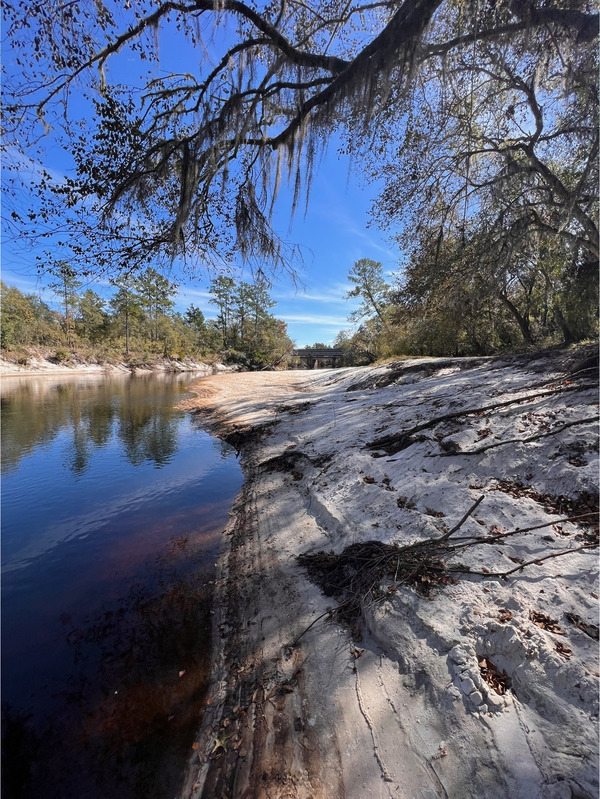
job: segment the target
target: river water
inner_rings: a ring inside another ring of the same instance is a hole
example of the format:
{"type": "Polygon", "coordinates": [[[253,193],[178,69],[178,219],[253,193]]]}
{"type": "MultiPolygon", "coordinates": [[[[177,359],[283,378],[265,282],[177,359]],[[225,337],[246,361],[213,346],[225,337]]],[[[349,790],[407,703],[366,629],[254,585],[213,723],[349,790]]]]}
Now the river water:
{"type": "Polygon", "coordinates": [[[200,721],[209,672],[210,608],[214,567],[229,509],[243,479],[232,448],[209,436],[191,416],[174,410],[194,375],[160,376],[4,378],[2,385],[2,799],[107,799],[172,799],[177,793],[200,721]]]}

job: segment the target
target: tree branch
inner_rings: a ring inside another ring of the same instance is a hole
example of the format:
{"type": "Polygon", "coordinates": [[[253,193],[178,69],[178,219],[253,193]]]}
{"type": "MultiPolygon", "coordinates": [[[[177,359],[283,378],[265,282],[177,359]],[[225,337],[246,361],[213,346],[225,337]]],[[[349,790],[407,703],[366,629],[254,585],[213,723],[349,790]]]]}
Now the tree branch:
{"type": "Polygon", "coordinates": [[[571,427],[579,425],[597,423],[599,417],[595,416],[569,422],[557,428],[525,438],[514,439],[510,439],[483,446],[474,450],[461,450],[455,453],[447,453],[443,452],[431,457],[444,457],[468,455],[477,455],[494,448],[510,444],[527,443],[558,434],[571,427]]]}
{"type": "Polygon", "coordinates": [[[486,578],[497,578],[506,579],[511,575],[530,565],[536,565],[546,560],[567,555],[586,549],[592,549],[597,547],[597,544],[588,543],[576,548],[572,548],[533,559],[525,562],[507,571],[501,572],[485,572],[472,570],[467,567],[455,567],[449,566],[447,570],[482,576],[486,578]]]}
{"type": "Polygon", "coordinates": [[[522,397],[515,398],[477,408],[467,409],[446,414],[439,416],[417,425],[403,432],[382,437],[369,442],[365,446],[369,449],[383,449],[389,454],[395,454],[409,446],[412,442],[412,436],[419,432],[434,427],[443,422],[474,414],[482,414],[500,408],[554,395],[560,393],[565,393],[573,391],[580,391],[592,386],[581,386],[571,385],[522,397]]]}

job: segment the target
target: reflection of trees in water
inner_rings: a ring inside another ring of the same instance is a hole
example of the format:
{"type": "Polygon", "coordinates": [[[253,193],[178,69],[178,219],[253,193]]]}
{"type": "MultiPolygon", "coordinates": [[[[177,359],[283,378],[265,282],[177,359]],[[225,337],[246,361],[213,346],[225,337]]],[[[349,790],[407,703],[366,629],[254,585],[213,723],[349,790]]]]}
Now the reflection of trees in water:
{"type": "Polygon", "coordinates": [[[37,446],[42,446],[51,442],[62,428],[67,417],[66,408],[55,406],[48,408],[41,406],[37,397],[29,392],[25,392],[24,396],[15,401],[12,397],[3,397],[1,402],[2,408],[2,446],[1,450],[2,468],[6,472],[17,467],[21,459],[28,454],[37,446]]]}
{"type": "Polygon", "coordinates": [[[118,436],[122,443],[127,459],[134,465],[138,465],[148,460],[154,461],[157,466],[165,465],[176,450],[177,444],[177,431],[178,421],[176,417],[155,414],[137,406],[131,406],[120,415],[118,430],[118,436]]]}
{"type": "Polygon", "coordinates": [[[62,432],[71,431],[66,460],[68,468],[79,475],[85,472],[95,449],[101,449],[109,443],[115,434],[123,446],[127,458],[134,466],[149,460],[160,466],[167,463],[177,448],[177,418],[172,408],[180,393],[181,378],[153,376],[146,378],[123,378],[119,380],[103,380],[91,383],[75,380],[57,383],[50,378],[43,378],[45,384],[31,377],[31,383],[22,383],[18,390],[2,397],[2,426],[3,430],[2,469],[7,472],[17,467],[22,458],[39,446],[49,444],[62,432]]]}
{"type": "Polygon", "coordinates": [[[68,642],[73,652],[73,671],[69,678],[69,688],[61,695],[62,709],[48,720],[45,729],[35,728],[26,717],[19,717],[7,708],[3,733],[3,750],[12,752],[11,763],[6,762],[5,785],[18,787],[6,794],[6,799],[37,796],[60,799],[70,795],[99,799],[106,797],[172,799],[184,774],[191,743],[199,725],[199,711],[209,680],[210,606],[212,566],[203,567],[203,551],[184,536],[172,539],[167,550],[127,592],[91,618],[64,619],[68,642]]]}

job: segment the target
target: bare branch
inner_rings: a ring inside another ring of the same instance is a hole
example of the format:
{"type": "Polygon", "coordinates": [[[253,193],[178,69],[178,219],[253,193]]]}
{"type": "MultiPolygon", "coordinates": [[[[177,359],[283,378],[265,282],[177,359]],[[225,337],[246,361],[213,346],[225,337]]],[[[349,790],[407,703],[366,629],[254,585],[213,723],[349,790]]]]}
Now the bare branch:
{"type": "Polygon", "coordinates": [[[503,572],[486,572],[471,570],[463,566],[458,567],[448,567],[450,571],[459,572],[465,572],[468,574],[478,575],[488,578],[497,578],[506,579],[511,575],[522,570],[526,567],[532,565],[537,565],[546,560],[568,555],[586,549],[590,549],[597,548],[597,544],[588,543],[581,546],[564,550],[523,562],[514,568],[503,572]]]}

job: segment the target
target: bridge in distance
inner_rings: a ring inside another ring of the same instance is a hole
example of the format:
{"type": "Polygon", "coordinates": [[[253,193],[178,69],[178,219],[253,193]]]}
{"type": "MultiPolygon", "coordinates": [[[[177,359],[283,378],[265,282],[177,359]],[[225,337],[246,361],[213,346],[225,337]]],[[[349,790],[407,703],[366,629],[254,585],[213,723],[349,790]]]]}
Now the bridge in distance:
{"type": "Polygon", "coordinates": [[[292,354],[295,356],[306,360],[308,368],[319,368],[319,366],[325,365],[330,361],[332,366],[336,366],[344,355],[343,349],[316,349],[308,348],[306,349],[295,349],[292,354]]]}

